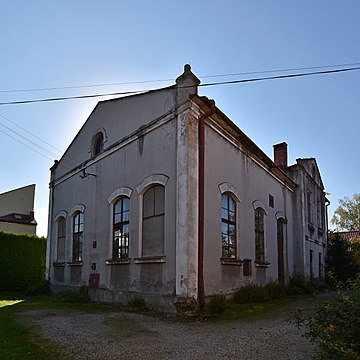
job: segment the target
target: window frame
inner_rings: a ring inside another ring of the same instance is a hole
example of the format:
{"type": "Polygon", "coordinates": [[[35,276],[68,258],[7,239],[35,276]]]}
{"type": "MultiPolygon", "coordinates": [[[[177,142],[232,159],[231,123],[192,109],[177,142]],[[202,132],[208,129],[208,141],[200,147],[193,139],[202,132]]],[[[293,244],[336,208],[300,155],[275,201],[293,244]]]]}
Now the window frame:
{"type": "Polygon", "coordinates": [[[267,264],[266,259],[266,253],[265,230],[265,217],[266,213],[265,209],[261,207],[258,207],[254,209],[255,221],[255,227],[254,225],[255,233],[255,263],[260,265],[267,264]],[[261,223],[260,225],[260,221],[261,219],[261,223]],[[261,229],[260,227],[261,224],[261,229]]]}
{"type": "Polygon", "coordinates": [[[142,258],[148,257],[159,256],[164,256],[165,250],[165,202],[166,204],[165,197],[165,186],[161,184],[157,183],[149,186],[145,190],[142,195],[142,241],[141,254],[142,258]],[[144,244],[146,241],[145,236],[146,238],[145,229],[145,222],[149,222],[153,219],[159,219],[162,218],[162,227],[163,225],[162,234],[162,241],[159,241],[159,243],[162,242],[162,249],[159,249],[158,255],[150,254],[144,254],[144,248],[148,250],[144,244]],[[150,215],[146,214],[146,210],[149,206],[144,203],[147,201],[147,193],[150,197],[150,191],[154,191],[153,200],[152,198],[153,204],[148,204],[152,207],[152,211],[150,215]],[[162,204],[157,203],[156,189],[161,189],[162,193],[161,196],[162,200],[162,204]],[[156,210],[160,207],[160,211],[156,210]]]}
{"type": "Polygon", "coordinates": [[[235,200],[233,196],[229,192],[221,193],[221,242],[222,246],[221,255],[221,259],[230,260],[236,260],[238,257],[237,253],[238,248],[237,243],[237,205],[235,200]],[[226,207],[223,206],[223,199],[226,199],[226,207]],[[230,242],[230,237],[232,237],[234,241],[230,242]],[[230,228],[233,229],[231,234],[230,228]],[[224,227],[226,231],[224,233],[224,227]],[[225,235],[225,240],[223,239],[225,235]]]}
{"type": "Polygon", "coordinates": [[[72,262],[75,263],[80,263],[83,261],[84,239],[84,212],[78,210],[73,214],[72,219],[72,262]]]}
{"type": "Polygon", "coordinates": [[[131,214],[130,203],[130,198],[127,196],[120,196],[112,205],[113,210],[112,213],[112,260],[115,261],[128,260],[130,255],[130,218],[131,214]],[[128,229],[126,233],[125,240],[125,245],[121,244],[120,246],[120,242],[124,234],[124,230],[125,226],[128,229]],[[120,211],[116,213],[116,207],[120,202],[120,211]],[[128,202],[127,209],[124,209],[124,201],[128,202]],[[117,215],[119,215],[120,219],[117,223],[116,220],[117,215]],[[125,213],[127,213],[127,220],[124,220],[125,213]],[[119,230],[120,236],[117,237],[116,234],[119,230]],[[116,237],[118,239],[118,243],[116,246],[116,237]],[[114,254],[121,254],[117,256],[114,254]]]}
{"type": "Polygon", "coordinates": [[[66,258],[66,218],[63,216],[61,216],[56,219],[56,262],[64,262],[66,258]],[[62,244],[63,248],[63,253],[61,258],[59,254],[59,252],[60,244],[62,244]]]}

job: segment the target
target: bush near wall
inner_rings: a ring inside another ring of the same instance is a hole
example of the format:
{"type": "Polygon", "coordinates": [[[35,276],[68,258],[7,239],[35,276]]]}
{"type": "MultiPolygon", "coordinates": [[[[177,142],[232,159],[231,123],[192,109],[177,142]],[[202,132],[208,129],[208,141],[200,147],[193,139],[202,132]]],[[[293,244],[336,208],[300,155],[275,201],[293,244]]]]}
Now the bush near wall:
{"type": "Polygon", "coordinates": [[[44,285],[45,271],[46,245],[46,239],[30,235],[22,235],[4,232],[0,232],[0,290],[13,291],[19,291],[33,289],[44,285]]]}

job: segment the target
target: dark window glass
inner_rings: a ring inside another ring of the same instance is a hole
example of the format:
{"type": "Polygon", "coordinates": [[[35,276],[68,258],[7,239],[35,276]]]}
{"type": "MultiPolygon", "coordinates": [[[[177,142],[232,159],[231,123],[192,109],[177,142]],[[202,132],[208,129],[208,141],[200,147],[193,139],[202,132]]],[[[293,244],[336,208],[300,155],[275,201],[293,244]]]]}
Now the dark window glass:
{"type": "Polygon", "coordinates": [[[223,194],[221,197],[221,220],[222,242],[222,257],[225,258],[236,259],[236,206],[235,202],[231,196],[227,194],[223,194]]]}
{"type": "Polygon", "coordinates": [[[255,261],[258,263],[265,263],[265,249],[264,228],[264,210],[258,207],[255,211],[255,261]]]}
{"type": "Polygon", "coordinates": [[[127,259],[129,256],[129,229],[130,207],[130,200],[126,197],[122,197],[114,204],[113,219],[113,259],[127,259]]]}
{"type": "Polygon", "coordinates": [[[155,256],[164,254],[164,226],[165,204],[165,187],[161,185],[151,186],[144,194],[143,199],[143,256],[155,256]]]}
{"type": "Polygon", "coordinates": [[[94,145],[94,154],[95,156],[99,154],[103,151],[104,147],[104,138],[102,133],[100,133],[96,135],[94,145]]]}
{"type": "Polygon", "coordinates": [[[66,227],[66,221],[64,217],[62,217],[58,220],[57,225],[57,260],[60,261],[64,261],[65,259],[65,247],[66,227]]]}
{"type": "Polygon", "coordinates": [[[77,212],[74,217],[73,220],[73,261],[76,262],[82,261],[83,253],[83,242],[84,220],[84,214],[80,212],[77,212]]]}

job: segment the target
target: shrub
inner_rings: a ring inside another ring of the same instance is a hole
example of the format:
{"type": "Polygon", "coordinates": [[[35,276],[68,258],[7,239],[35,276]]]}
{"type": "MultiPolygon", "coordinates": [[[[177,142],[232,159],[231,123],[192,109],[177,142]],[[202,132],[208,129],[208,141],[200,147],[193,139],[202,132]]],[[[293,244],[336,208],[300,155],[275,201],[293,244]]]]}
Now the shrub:
{"type": "Polygon", "coordinates": [[[295,276],[290,279],[290,280],[288,288],[288,294],[292,295],[293,294],[306,294],[313,293],[316,289],[313,282],[308,280],[302,276],[295,276]]]}
{"type": "Polygon", "coordinates": [[[46,240],[47,239],[37,237],[33,235],[24,235],[2,232],[0,230],[0,290],[11,291],[15,291],[39,288],[44,287],[45,275],[46,240]]]}
{"type": "Polygon", "coordinates": [[[220,314],[224,312],[229,306],[229,304],[226,298],[226,296],[221,294],[221,295],[212,296],[207,306],[207,311],[211,314],[220,314]]]}
{"type": "Polygon", "coordinates": [[[319,345],[319,351],[318,358],[323,359],[335,360],[342,359],[354,360],[360,358],[360,279],[358,278],[354,281],[346,283],[350,286],[350,291],[345,291],[343,286],[339,285],[337,297],[331,301],[327,301],[317,305],[311,315],[307,315],[301,310],[294,316],[293,320],[299,328],[305,327],[305,333],[304,335],[319,345]]]}
{"type": "Polygon", "coordinates": [[[86,286],[81,286],[80,288],[73,290],[69,290],[58,295],[60,299],[61,299],[65,302],[70,303],[85,303],[89,302],[88,287],[86,286]]]}
{"type": "Polygon", "coordinates": [[[253,284],[251,284],[240,288],[234,295],[233,299],[234,303],[239,304],[255,302],[265,302],[269,300],[269,296],[268,292],[266,288],[259,285],[253,284]]]}
{"type": "Polygon", "coordinates": [[[146,308],[146,304],[145,300],[141,297],[139,296],[137,296],[133,298],[128,302],[128,307],[133,308],[131,309],[141,310],[145,310],[146,308]]]}

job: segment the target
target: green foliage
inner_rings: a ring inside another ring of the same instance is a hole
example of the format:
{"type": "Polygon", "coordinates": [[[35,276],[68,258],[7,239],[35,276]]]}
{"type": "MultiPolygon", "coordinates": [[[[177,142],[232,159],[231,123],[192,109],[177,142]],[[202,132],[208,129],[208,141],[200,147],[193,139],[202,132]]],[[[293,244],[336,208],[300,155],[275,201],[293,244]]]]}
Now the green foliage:
{"type": "Polygon", "coordinates": [[[284,285],[275,283],[270,283],[262,286],[255,284],[251,284],[240,288],[234,295],[233,301],[237,304],[251,303],[254,302],[261,303],[269,301],[270,299],[274,299],[283,297],[287,295],[287,289],[284,285]]]}
{"type": "Polygon", "coordinates": [[[220,314],[224,312],[229,306],[229,304],[226,298],[226,296],[221,294],[221,295],[212,296],[207,306],[207,312],[211,314],[220,314]]]}
{"type": "Polygon", "coordinates": [[[141,297],[139,296],[137,296],[133,298],[128,302],[128,307],[132,309],[141,310],[145,310],[146,308],[146,304],[145,300],[141,297]]]}
{"type": "Polygon", "coordinates": [[[12,291],[25,290],[31,288],[35,289],[44,286],[45,276],[46,239],[30,235],[21,235],[3,232],[0,231],[0,290],[12,291]]]}
{"type": "Polygon", "coordinates": [[[318,355],[319,359],[336,360],[342,359],[351,360],[360,359],[360,353],[360,278],[356,278],[358,279],[347,282],[345,287],[340,283],[338,285],[338,296],[331,301],[327,301],[317,305],[311,315],[307,315],[301,310],[295,315],[293,320],[299,328],[305,327],[306,330],[305,335],[319,345],[320,350],[318,355]],[[350,287],[350,291],[344,291],[346,287],[350,287]]]}
{"type": "Polygon", "coordinates": [[[234,295],[233,299],[234,303],[239,304],[255,302],[265,302],[269,300],[269,297],[267,292],[265,288],[259,285],[253,284],[251,284],[240,288],[234,295]]]}
{"type": "Polygon", "coordinates": [[[302,276],[295,276],[290,279],[290,280],[288,288],[288,294],[292,295],[293,294],[307,294],[314,293],[317,289],[316,285],[315,287],[315,282],[313,281],[308,280],[302,276]]]}
{"type": "Polygon", "coordinates": [[[80,286],[82,287],[73,290],[69,290],[65,292],[61,293],[58,294],[58,297],[65,302],[70,303],[85,303],[89,302],[88,287],[86,286],[80,286]]]}
{"type": "Polygon", "coordinates": [[[332,218],[331,222],[338,227],[341,231],[360,231],[360,194],[355,193],[351,200],[347,197],[339,200],[339,206],[336,210],[332,218]]]}
{"type": "Polygon", "coordinates": [[[343,282],[350,278],[354,278],[359,271],[360,273],[360,265],[357,261],[360,251],[358,243],[351,244],[352,249],[353,250],[349,251],[350,245],[349,243],[341,239],[340,235],[336,234],[335,236],[329,236],[328,249],[328,269],[334,274],[336,278],[343,282]]]}

